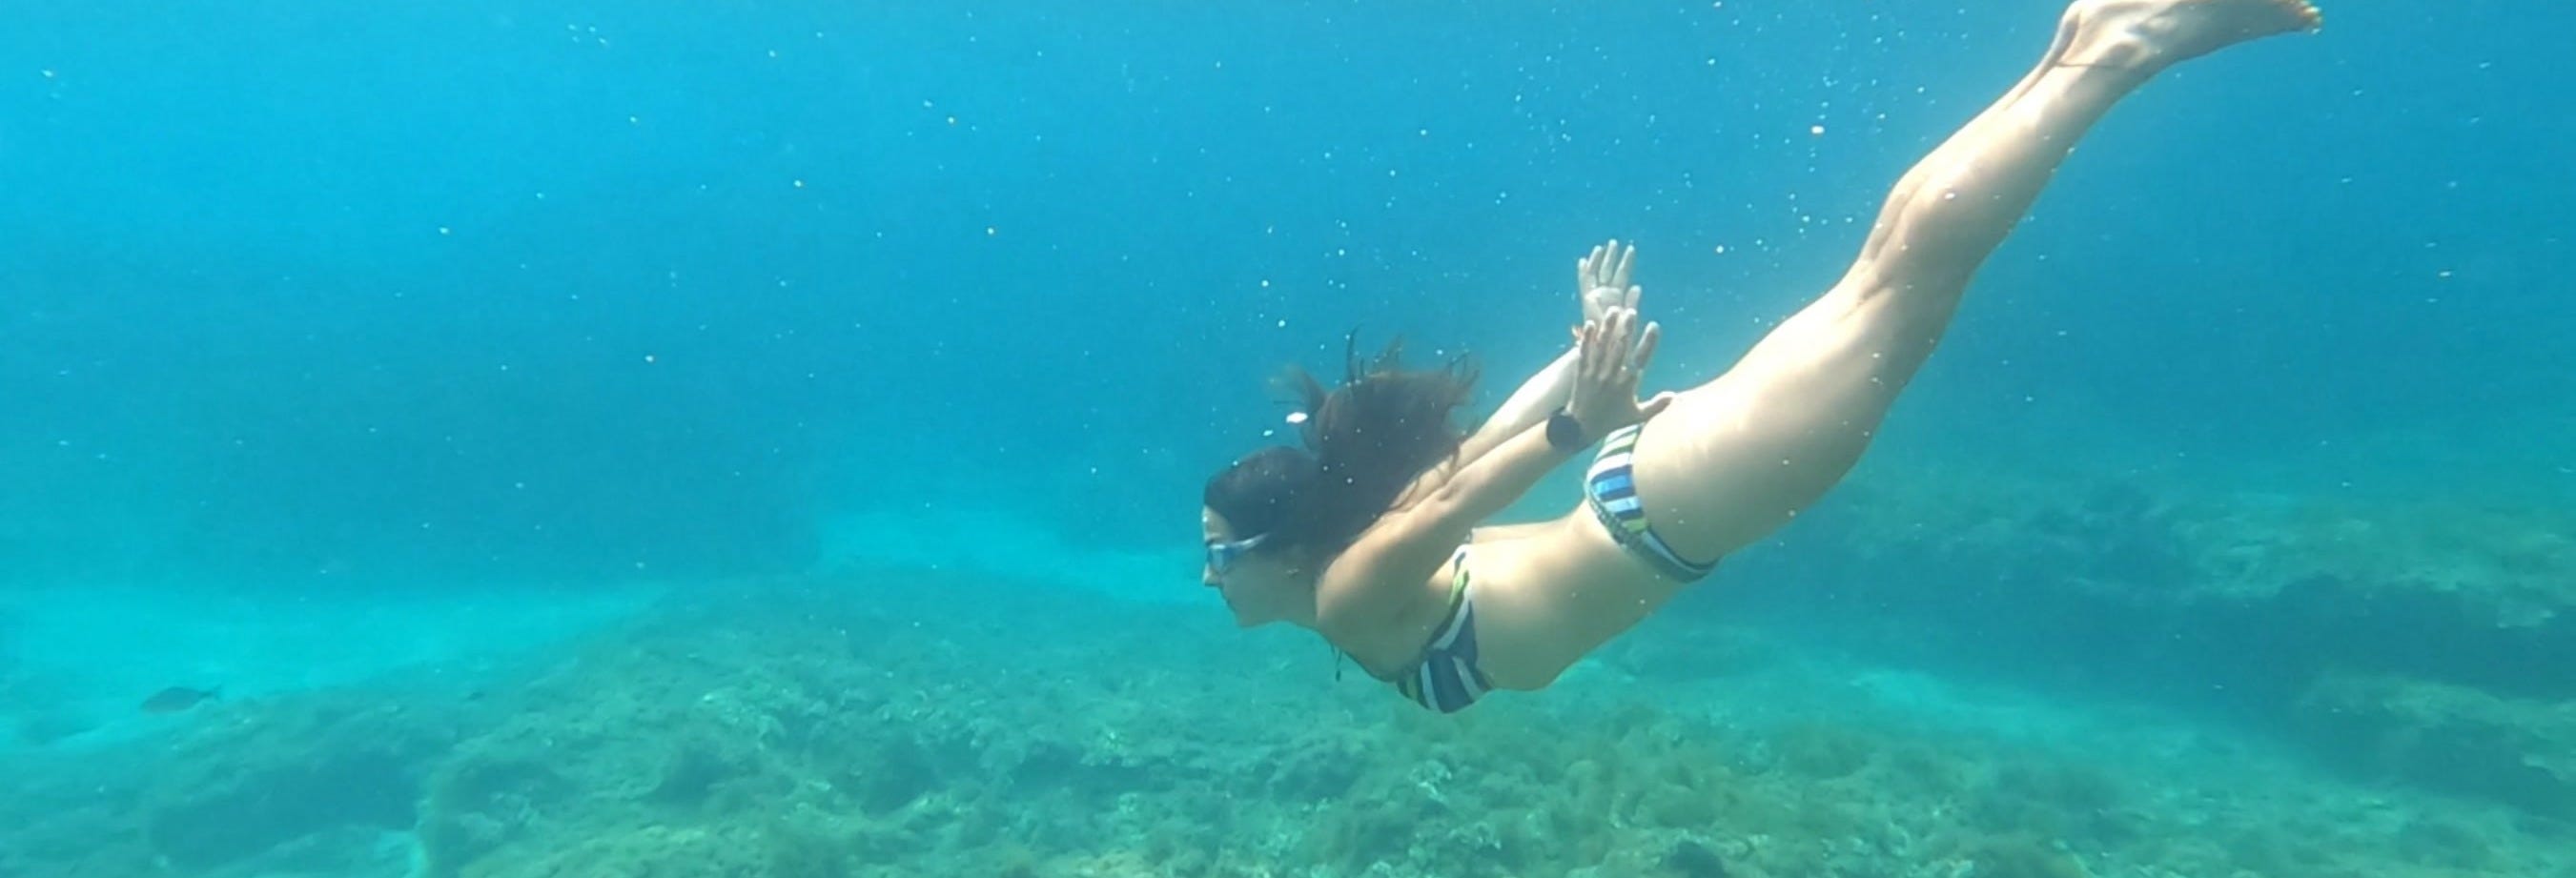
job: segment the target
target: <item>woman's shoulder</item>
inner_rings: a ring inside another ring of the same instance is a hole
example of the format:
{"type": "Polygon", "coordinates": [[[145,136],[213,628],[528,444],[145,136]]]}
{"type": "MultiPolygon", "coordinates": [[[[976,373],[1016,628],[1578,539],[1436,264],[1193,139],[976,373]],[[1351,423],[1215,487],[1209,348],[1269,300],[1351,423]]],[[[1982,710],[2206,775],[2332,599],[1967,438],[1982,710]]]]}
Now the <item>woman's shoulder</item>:
{"type": "Polygon", "coordinates": [[[1354,655],[1389,656],[1388,650],[1369,646],[1378,643],[1418,646],[1419,637],[1445,608],[1448,591],[1444,584],[1458,553],[1459,540],[1407,528],[1402,514],[1391,514],[1364,532],[1359,540],[1334,559],[1319,582],[1319,620],[1326,623],[1325,634],[1354,655]]]}
{"type": "Polygon", "coordinates": [[[1451,591],[1446,585],[1458,553],[1452,550],[1449,561],[1444,561],[1432,576],[1415,575],[1375,584],[1381,599],[1366,607],[1353,606],[1321,632],[1352,660],[1379,678],[1401,671],[1419,659],[1424,645],[1446,616],[1451,591]]]}

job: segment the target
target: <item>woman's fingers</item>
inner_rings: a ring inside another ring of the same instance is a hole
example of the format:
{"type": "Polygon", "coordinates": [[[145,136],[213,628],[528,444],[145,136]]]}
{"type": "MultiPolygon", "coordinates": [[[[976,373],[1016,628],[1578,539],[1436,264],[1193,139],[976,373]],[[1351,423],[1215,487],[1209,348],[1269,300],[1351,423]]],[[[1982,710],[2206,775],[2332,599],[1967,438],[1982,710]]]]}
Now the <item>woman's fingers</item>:
{"type": "Polygon", "coordinates": [[[1613,333],[1617,319],[1618,310],[1614,308],[1605,313],[1601,320],[1593,321],[1593,330],[1586,349],[1585,376],[1593,381],[1598,382],[1611,373],[1617,361],[1614,357],[1615,337],[1613,333]]]}
{"type": "Polygon", "coordinates": [[[1660,414],[1672,404],[1677,398],[1677,393],[1667,391],[1658,394],[1650,400],[1640,406],[1641,419],[1650,419],[1660,414]]]}
{"type": "Polygon", "coordinates": [[[1630,360],[1636,311],[1615,306],[1608,309],[1600,320],[1587,321],[1581,341],[1583,351],[1581,362],[1583,374],[1602,377],[1613,377],[1630,360]]]}
{"type": "Polygon", "coordinates": [[[1659,347],[1661,336],[1660,324],[1649,322],[1639,329],[1640,313],[1634,308],[1613,307],[1600,320],[1587,320],[1575,333],[1579,350],[1578,380],[1605,389],[1625,388],[1633,392],[1659,347]]]}
{"type": "Polygon", "coordinates": [[[1609,372],[1614,363],[1619,363],[1615,358],[1615,335],[1610,335],[1613,325],[1618,323],[1618,312],[1611,312],[1592,322],[1592,342],[1584,346],[1584,353],[1593,363],[1584,363],[1584,368],[1595,377],[1609,372]]]}
{"type": "Polygon", "coordinates": [[[1614,238],[1605,244],[1594,246],[1587,255],[1578,259],[1578,289],[1585,292],[1602,287],[1617,289],[1628,287],[1633,270],[1635,251],[1633,245],[1623,246],[1614,238]]]}
{"type": "Polygon", "coordinates": [[[1658,323],[1649,322],[1644,329],[1630,362],[1630,368],[1635,372],[1641,374],[1647,369],[1658,346],[1660,338],[1660,327],[1658,323]]]}
{"type": "Polygon", "coordinates": [[[1588,319],[1577,326],[1574,331],[1577,358],[1576,367],[1578,380],[1589,372],[1592,353],[1592,321],[1588,319]]]}

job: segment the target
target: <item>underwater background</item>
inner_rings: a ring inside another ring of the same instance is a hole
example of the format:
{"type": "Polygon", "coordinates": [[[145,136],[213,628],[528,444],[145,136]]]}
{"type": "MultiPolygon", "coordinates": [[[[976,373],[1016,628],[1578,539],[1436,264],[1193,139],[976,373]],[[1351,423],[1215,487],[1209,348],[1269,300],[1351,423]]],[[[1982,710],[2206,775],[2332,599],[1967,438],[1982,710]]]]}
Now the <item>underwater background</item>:
{"type": "MultiPolygon", "coordinates": [[[[2555,58],[2576,13],[2543,4],[2328,2],[2326,28],[2186,64],[2117,107],[1979,277],[1951,333],[1848,483],[1544,693],[1506,693],[1454,718],[1423,715],[1298,631],[1239,630],[1198,576],[1197,488],[1220,465],[1287,433],[1264,379],[1401,336],[1416,363],[1467,353],[1483,366],[1480,413],[1563,349],[1576,257],[1607,238],[1637,242],[1645,311],[1667,329],[1650,386],[1704,381],[1842,272],[1896,176],[2027,71],[2056,28],[2060,3],[1247,3],[179,4],[102,0],[12,7],[0,51],[0,878],[51,876],[1887,876],[2576,876],[2576,306],[2568,302],[2576,106],[2555,58]]],[[[1569,466],[1514,513],[1557,515],[1577,497],[1569,466]]]]}

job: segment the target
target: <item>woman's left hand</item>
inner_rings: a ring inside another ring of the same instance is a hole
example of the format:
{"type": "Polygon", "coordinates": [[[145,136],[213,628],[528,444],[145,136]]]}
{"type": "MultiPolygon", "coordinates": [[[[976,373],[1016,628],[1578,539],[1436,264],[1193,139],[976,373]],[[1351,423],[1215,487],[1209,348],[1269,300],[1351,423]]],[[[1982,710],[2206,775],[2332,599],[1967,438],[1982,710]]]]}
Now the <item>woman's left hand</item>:
{"type": "Polygon", "coordinates": [[[1636,253],[1633,244],[1624,246],[1614,239],[1604,245],[1595,247],[1587,256],[1578,259],[1577,293],[1584,319],[1588,322],[1603,320],[1610,310],[1617,308],[1637,309],[1641,289],[1630,282],[1636,253]]]}
{"type": "Polygon", "coordinates": [[[1596,440],[1610,432],[1649,419],[1666,409],[1676,397],[1672,392],[1661,393],[1641,404],[1636,397],[1639,383],[1660,341],[1660,326],[1651,322],[1637,330],[1638,312],[1633,307],[1613,307],[1599,320],[1589,320],[1575,331],[1578,348],[1577,372],[1567,410],[1583,428],[1587,438],[1596,440]]]}

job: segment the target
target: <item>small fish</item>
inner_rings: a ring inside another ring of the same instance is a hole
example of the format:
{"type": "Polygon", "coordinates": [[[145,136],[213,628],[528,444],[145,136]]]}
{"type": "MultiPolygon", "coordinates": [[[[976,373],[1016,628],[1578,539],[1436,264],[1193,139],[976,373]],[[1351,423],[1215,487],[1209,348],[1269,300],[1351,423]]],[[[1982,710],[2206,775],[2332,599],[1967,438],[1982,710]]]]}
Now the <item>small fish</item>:
{"type": "Polygon", "coordinates": [[[160,714],[170,714],[186,711],[205,701],[221,698],[220,687],[204,690],[187,687],[173,686],[153,694],[142,702],[141,708],[145,713],[160,714]]]}

